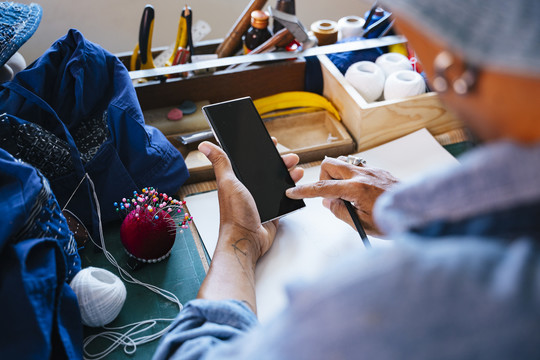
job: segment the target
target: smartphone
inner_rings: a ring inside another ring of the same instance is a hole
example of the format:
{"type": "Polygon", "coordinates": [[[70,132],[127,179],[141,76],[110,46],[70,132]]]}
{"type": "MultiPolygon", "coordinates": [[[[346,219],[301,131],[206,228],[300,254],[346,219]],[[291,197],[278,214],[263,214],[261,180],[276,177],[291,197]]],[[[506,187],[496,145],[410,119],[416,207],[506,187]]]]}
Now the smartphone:
{"type": "Polygon", "coordinates": [[[292,200],[285,195],[285,190],[296,185],[293,181],[263,122],[250,97],[245,97],[202,107],[203,112],[209,123],[214,135],[229,158],[236,176],[243,183],[254,198],[260,217],[263,223],[280,217],[305,206],[304,200],[292,200]]]}

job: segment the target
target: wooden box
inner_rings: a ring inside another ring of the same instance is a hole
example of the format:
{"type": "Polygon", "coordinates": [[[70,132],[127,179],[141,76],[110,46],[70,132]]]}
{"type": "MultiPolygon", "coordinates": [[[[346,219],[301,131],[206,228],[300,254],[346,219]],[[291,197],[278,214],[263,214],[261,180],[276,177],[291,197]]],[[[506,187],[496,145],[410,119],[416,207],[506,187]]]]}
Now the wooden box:
{"type": "Polygon", "coordinates": [[[324,90],[323,95],[337,107],[345,125],[357,144],[356,151],[362,151],[387,142],[423,128],[427,128],[433,136],[464,127],[462,123],[455,118],[444,106],[440,101],[436,93],[431,92],[416,96],[397,100],[377,101],[369,104],[345,78],[329,58],[324,56],[319,56],[324,80],[324,90]]]}
{"type": "MultiPolygon", "coordinates": [[[[435,93],[428,93],[404,99],[367,103],[345,78],[327,56],[319,56],[324,84],[323,95],[335,105],[343,121],[339,122],[324,112],[279,118],[265,122],[271,135],[276,137],[280,143],[279,149],[281,153],[292,152],[299,154],[302,163],[321,159],[325,156],[336,156],[365,150],[400,137],[424,127],[434,135],[440,134],[463,127],[461,123],[452,116],[441,103],[435,93]]],[[[136,84],[135,88],[145,117],[149,118],[157,114],[165,114],[185,100],[213,103],[250,95],[254,99],[286,91],[304,91],[305,75],[305,60],[299,59],[251,65],[241,70],[221,68],[212,73],[181,78],[172,78],[164,82],[152,81],[136,84]]],[[[178,136],[194,130],[175,133],[166,133],[167,137],[184,156],[190,173],[189,183],[213,179],[213,172],[209,163],[203,155],[196,151],[198,143],[184,145],[178,140],[178,136]]],[[[127,55],[120,59],[127,63],[129,59],[127,55]]],[[[201,129],[209,127],[203,120],[201,129]]]]}
{"type": "MultiPolygon", "coordinates": [[[[214,103],[246,96],[256,99],[286,91],[304,91],[305,73],[305,59],[296,59],[248,66],[242,70],[219,69],[211,74],[191,76],[187,78],[173,78],[163,82],[156,80],[135,84],[135,88],[143,113],[149,124],[161,128],[148,120],[163,117],[171,109],[179,105],[185,100],[214,103]]],[[[354,141],[343,124],[324,111],[286,116],[264,121],[270,134],[278,139],[278,149],[282,154],[290,152],[298,153],[301,162],[309,162],[322,159],[326,156],[338,156],[353,152],[355,148],[354,141]]],[[[179,135],[194,131],[179,132],[163,131],[171,142],[183,155],[190,173],[187,183],[191,183],[213,179],[214,175],[210,163],[197,149],[198,143],[183,145],[179,139],[179,135]]],[[[196,131],[208,128],[208,124],[200,123],[196,131]]]]}

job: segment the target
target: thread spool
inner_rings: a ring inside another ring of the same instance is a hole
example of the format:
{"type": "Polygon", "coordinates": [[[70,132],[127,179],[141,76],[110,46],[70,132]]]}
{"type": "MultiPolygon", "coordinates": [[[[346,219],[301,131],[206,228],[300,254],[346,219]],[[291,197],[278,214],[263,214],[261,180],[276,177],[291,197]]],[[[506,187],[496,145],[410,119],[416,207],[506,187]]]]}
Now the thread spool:
{"type": "Polygon", "coordinates": [[[387,53],[383,54],[376,59],[376,64],[380,66],[383,70],[387,78],[394,72],[402,70],[414,70],[411,63],[407,56],[399,53],[394,53],[390,52],[392,53],[387,53]]]}
{"type": "Polygon", "coordinates": [[[107,270],[94,267],[90,267],[80,270],[72,280],[70,285],[77,296],[78,301],[83,324],[91,327],[101,327],[111,322],[117,317],[123,306],[126,298],[126,289],[124,284],[119,277],[107,270]]]}
{"type": "Polygon", "coordinates": [[[373,62],[367,61],[361,61],[351,65],[347,70],[345,74],[345,78],[360,94],[367,102],[372,102],[378,99],[381,95],[383,91],[385,82],[385,78],[383,70],[378,65],[373,62]]]}
{"type": "Polygon", "coordinates": [[[362,35],[363,31],[363,26],[366,20],[361,17],[352,15],[353,16],[348,16],[340,18],[337,23],[338,33],[338,39],[344,39],[352,37],[357,37],[362,35]]]}
{"type": "Polygon", "coordinates": [[[317,39],[318,41],[318,45],[322,46],[336,43],[338,39],[338,27],[336,22],[331,20],[319,20],[311,24],[311,30],[317,39]]]}
{"type": "Polygon", "coordinates": [[[391,74],[386,80],[384,88],[384,96],[385,100],[399,99],[411,96],[420,95],[426,91],[426,86],[424,78],[416,72],[411,70],[400,70],[402,71],[397,71],[391,74]]]}

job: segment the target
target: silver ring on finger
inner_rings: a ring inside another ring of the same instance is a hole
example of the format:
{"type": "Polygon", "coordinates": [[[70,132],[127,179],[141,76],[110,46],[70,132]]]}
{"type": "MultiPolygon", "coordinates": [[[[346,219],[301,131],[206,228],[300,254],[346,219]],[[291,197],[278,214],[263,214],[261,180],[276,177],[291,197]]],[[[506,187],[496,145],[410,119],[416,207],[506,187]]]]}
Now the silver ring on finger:
{"type": "Polygon", "coordinates": [[[347,163],[351,164],[355,166],[362,166],[366,165],[366,161],[362,158],[350,155],[348,155],[347,158],[347,163]]]}

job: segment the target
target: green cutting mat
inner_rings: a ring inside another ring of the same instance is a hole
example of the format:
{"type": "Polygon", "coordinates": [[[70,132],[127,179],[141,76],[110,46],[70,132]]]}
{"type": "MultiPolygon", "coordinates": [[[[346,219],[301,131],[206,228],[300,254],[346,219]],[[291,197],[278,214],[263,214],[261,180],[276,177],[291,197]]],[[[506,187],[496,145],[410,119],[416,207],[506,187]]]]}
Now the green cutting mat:
{"type": "MultiPolygon", "coordinates": [[[[143,282],[154,285],[174,293],[183,304],[196,297],[199,288],[205,276],[205,270],[201,261],[193,235],[189,229],[177,233],[176,239],[170,257],[158,263],[145,265],[133,271],[127,264],[129,257],[125,252],[120,240],[120,221],[106,226],[104,230],[105,246],[123,268],[129,271],[133,277],[143,282]]],[[[120,326],[143,320],[155,318],[174,318],[178,312],[178,306],[140,285],[135,285],[124,282],[127,290],[127,299],[119,315],[109,326],[120,326]]],[[[118,275],[117,269],[109,263],[101,250],[91,244],[80,251],[83,268],[90,266],[104,268],[118,275]]],[[[137,347],[136,353],[132,355],[126,355],[120,346],[105,359],[151,359],[160,340],[156,340],[137,347]]],[[[96,340],[86,349],[91,353],[102,351],[110,345],[109,341],[96,340]]],[[[104,331],[102,328],[94,328],[84,327],[84,337],[104,331]]],[[[152,331],[144,332],[145,335],[157,332],[167,326],[169,322],[164,322],[156,325],[152,331]]]]}

